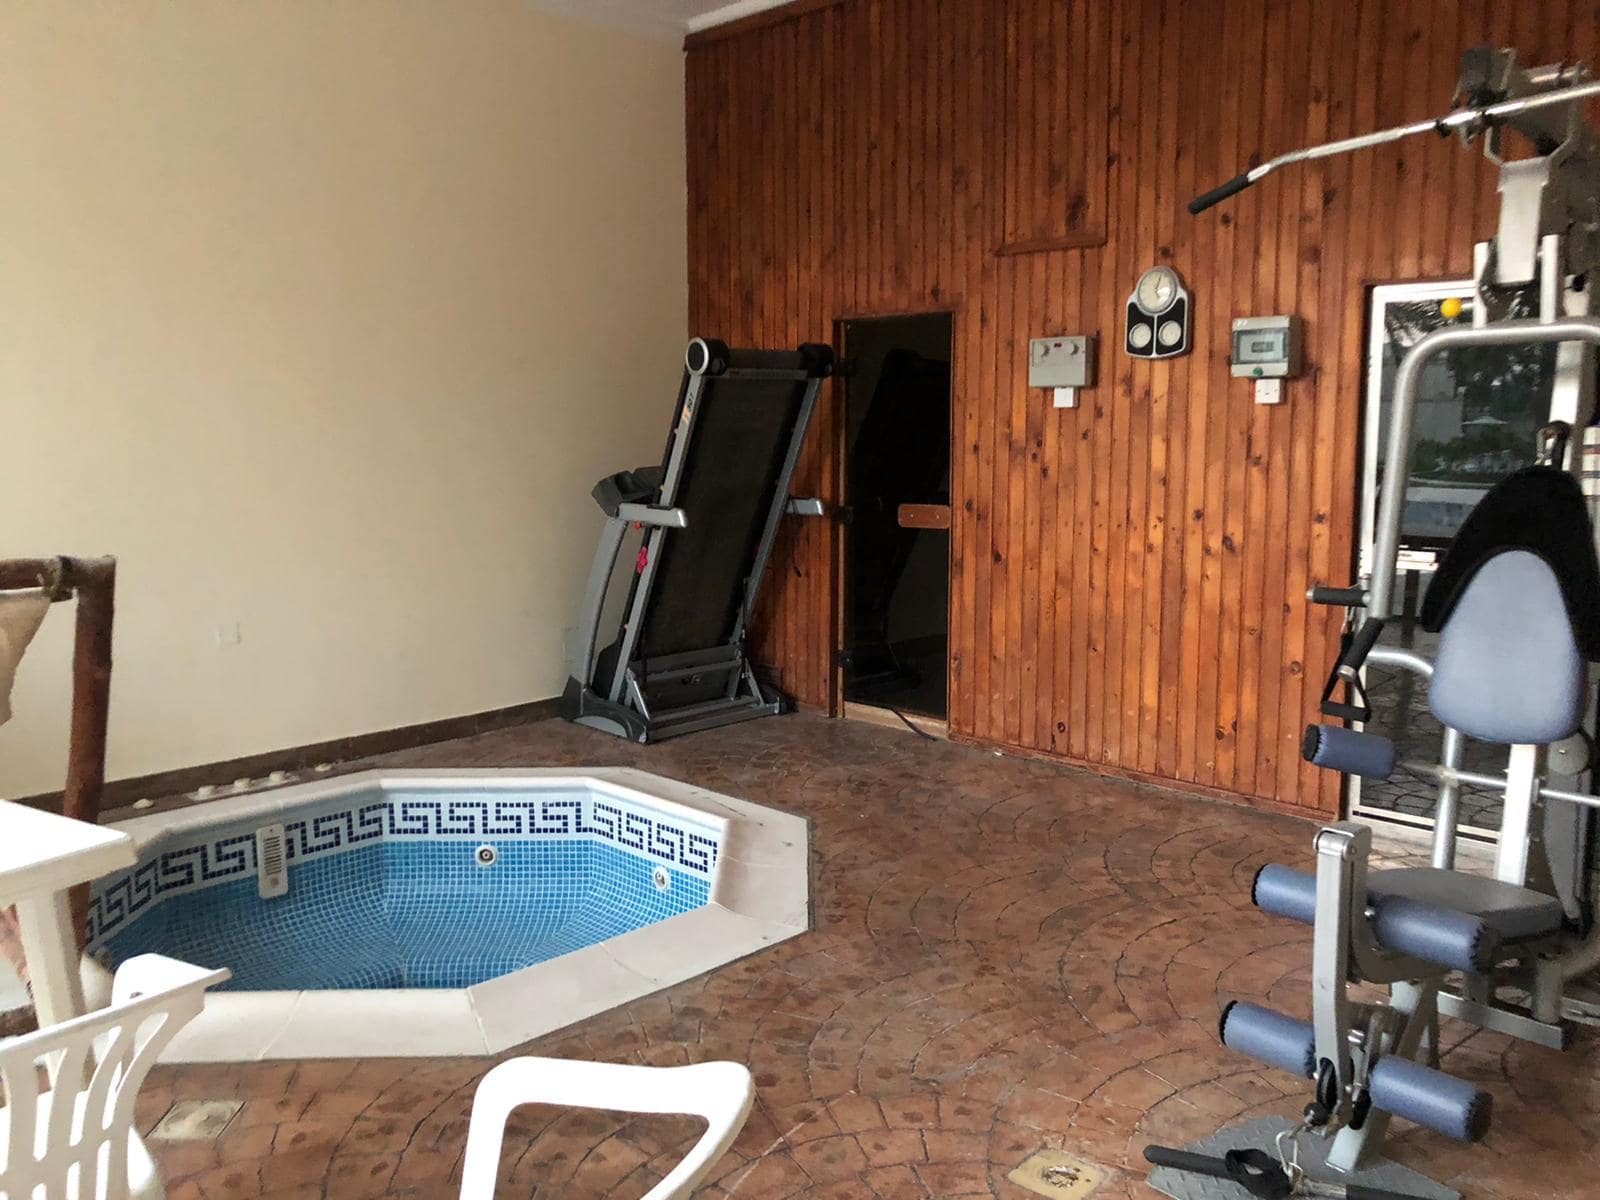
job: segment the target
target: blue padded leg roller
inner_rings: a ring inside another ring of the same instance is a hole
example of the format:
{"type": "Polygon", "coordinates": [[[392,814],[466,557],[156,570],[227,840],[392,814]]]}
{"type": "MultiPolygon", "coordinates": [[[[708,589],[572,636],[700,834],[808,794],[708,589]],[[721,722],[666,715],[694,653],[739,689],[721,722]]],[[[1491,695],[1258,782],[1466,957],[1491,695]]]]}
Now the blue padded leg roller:
{"type": "Polygon", "coordinates": [[[1407,1059],[1386,1055],[1376,1063],[1370,1077],[1369,1090],[1373,1105],[1379,1108],[1460,1141],[1478,1141],[1488,1130],[1492,1113],[1492,1095],[1466,1082],[1407,1059]]]}
{"type": "Polygon", "coordinates": [[[1314,924],[1316,901],[1316,881],[1314,875],[1277,864],[1267,864],[1258,871],[1252,886],[1252,902],[1264,911],[1308,924],[1314,924]]]}
{"type": "Polygon", "coordinates": [[[1373,925],[1378,941],[1387,948],[1449,968],[1482,973],[1494,965],[1500,949],[1500,939],[1480,918],[1396,896],[1378,897],[1373,925]]]}
{"type": "Polygon", "coordinates": [[[1232,1049],[1305,1078],[1310,1078],[1315,1074],[1314,1033],[1311,1023],[1293,1019],[1269,1009],[1246,1002],[1233,1001],[1223,1010],[1219,1030],[1222,1042],[1232,1049]]]}
{"type": "Polygon", "coordinates": [[[1386,779],[1393,774],[1396,763],[1396,748],[1389,739],[1376,735],[1332,725],[1313,725],[1307,727],[1302,744],[1302,754],[1306,761],[1328,769],[1369,778],[1386,779]]]}
{"type": "MultiPolygon", "coordinates": [[[[1484,973],[1497,961],[1501,947],[1500,938],[1481,918],[1402,897],[1368,894],[1375,911],[1373,926],[1377,941],[1385,948],[1451,969],[1484,973]]],[[[1252,886],[1252,901],[1265,912],[1314,925],[1316,913],[1316,876],[1274,863],[1260,868],[1252,886]]]]}

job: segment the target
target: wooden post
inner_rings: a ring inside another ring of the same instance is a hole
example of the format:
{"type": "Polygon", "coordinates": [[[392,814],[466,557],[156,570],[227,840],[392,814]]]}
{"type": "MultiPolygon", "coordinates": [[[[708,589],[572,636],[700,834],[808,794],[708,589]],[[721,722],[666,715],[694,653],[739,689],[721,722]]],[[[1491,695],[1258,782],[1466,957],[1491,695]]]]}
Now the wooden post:
{"type": "Polygon", "coordinates": [[[106,745],[112,662],[112,640],[116,562],[112,557],[89,560],[70,560],[72,580],[77,596],[73,668],[73,692],[68,764],[64,792],[63,815],[91,823],[98,823],[105,777],[106,745]]]}
{"type": "Polygon", "coordinates": [[[57,602],[76,596],[77,604],[72,676],[73,688],[69,750],[63,805],[63,815],[92,823],[98,822],[103,792],[112,649],[116,560],[112,558],[62,558],[39,560],[13,560],[0,562],[0,590],[43,586],[57,602]]]}
{"type": "MultiPolygon", "coordinates": [[[[55,601],[77,598],[72,674],[73,684],[68,761],[63,797],[63,815],[91,823],[99,822],[104,783],[112,649],[116,561],[113,557],[0,560],[0,590],[44,587],[55,601]]],[[[11,959],[25,982],[28,976],[16,934],[16,913],[9,909],[0,915],[0,953],[11,959]]],[[[71,908],[80,949],[84,942],[89,887],[85,884],[71,891],[71,908]]]]}

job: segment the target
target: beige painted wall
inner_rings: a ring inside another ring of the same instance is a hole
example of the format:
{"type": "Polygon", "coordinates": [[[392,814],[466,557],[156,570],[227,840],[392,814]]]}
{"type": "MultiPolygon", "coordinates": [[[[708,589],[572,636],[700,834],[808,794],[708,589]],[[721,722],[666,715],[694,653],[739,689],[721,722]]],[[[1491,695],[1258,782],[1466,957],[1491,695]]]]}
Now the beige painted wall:
{"type": "MultiPolygon", "coordinates": [[[[676,383],[686,323],[683,74],[680,46],[544,14],[517,0],[125,0],[116,4],[10,0],[0,17],[0,556],[114,552],[120,559],[110,774],[121,777],[554,696],[600,517],[586,494],[595,477],[658,454],[676,383]]],[[[65,748],[71,616],[59,605],[21,668],[14,721],[0,730],[0,796],[60,787],[65,748]]]]}

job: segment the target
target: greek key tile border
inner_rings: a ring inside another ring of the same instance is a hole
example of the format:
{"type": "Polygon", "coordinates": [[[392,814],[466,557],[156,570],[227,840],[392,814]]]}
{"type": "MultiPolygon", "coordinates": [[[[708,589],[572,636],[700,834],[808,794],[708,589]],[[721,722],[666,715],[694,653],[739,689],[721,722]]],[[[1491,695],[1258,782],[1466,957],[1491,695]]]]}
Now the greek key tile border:
{"type": "MultiPolygon", "coordinates": [[[[366,798],[351,796],[349,807],[283,821],[289,865],[358,849],[373,843],[410,840],[571,839],[604,841],[640,857],[674,866],[710,881],[717,865],[721,841],[714,830],[603,795],[458,796],[399,793],[366,798]]],[[[132,870],[97,883],[92,890],[87,919],[89,946],[96,947],[166,897],[248,877],[258,871],[254,833],[229,833],[182,847],[156,847],[153,854],[132,870]]]]}

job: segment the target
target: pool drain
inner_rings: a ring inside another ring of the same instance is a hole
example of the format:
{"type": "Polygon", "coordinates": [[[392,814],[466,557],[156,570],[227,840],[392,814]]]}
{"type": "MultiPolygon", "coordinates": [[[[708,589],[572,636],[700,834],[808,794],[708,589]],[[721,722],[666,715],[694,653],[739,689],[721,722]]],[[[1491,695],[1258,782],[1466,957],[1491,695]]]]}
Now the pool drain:
{"type": "Polygon", "coordinates": [[[498,859],[498,850],[493,846],[486,843],[477,847],[475,854],[475,861],[479,867],[489,867],[495,865],[498,859]]]}
{"type": "Polygon", "coordinates": [[[1066,1200],[1082,1200],[1092,1194],[1106,1178],[1106,1172],[1094,1164],[1063,1151],[1046,1149],[1036,1153],[1008,1174],[1009,1180],[1038,1195],[1066,1200]]]}
{"type": "Polygon", "coordinates": [[[243,1100],[183,1100],[174,1104],[149,1134],[150,1141],[214,1141],[243,1107],[243,1100]]]}

